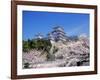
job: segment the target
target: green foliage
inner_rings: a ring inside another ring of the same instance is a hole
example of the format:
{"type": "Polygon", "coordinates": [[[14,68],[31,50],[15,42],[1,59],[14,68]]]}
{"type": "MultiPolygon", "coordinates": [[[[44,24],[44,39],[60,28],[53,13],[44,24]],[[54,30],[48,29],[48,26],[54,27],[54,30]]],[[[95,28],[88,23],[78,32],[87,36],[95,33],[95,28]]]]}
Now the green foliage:
{"type": "Polygon", "coordinates": [[[29,48],[29,43],[27,41],[23,41],[23,51],[25,52],[29,51],[30,47],[29,48]]]}
{"type": "Polygon", "coordinates": [[[25,52],[30,50],[31,49],[35,49],[42,50],[40,49],[44,50],[43,49],[46,51],[49,51],[51,47],[51,44],[49,40],[43,39],[36,39],[30,40],[28,39],[27,41],[23,41],[23,51],[25,52]]]}

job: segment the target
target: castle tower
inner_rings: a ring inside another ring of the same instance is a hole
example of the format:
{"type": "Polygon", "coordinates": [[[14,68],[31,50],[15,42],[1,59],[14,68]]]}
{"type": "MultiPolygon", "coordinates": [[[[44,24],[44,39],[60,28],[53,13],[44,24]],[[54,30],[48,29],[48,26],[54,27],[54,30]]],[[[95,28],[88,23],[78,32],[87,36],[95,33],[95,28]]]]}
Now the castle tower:
{"type": "Polygon", "coordinates": [[[55,27],[54,26],[52,33],[53,37],[54,35],[55,41],[66,41],[67,40],[66,33],[65,33],[63,28],[59,26],[55,27]]]}

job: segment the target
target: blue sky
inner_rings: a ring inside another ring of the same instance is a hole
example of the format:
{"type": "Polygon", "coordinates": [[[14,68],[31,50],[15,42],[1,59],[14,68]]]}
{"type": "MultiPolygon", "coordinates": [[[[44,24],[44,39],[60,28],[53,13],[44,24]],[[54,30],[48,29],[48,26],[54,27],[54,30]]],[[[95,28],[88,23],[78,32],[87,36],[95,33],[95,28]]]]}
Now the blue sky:
{"type": "Polygon", "coordinates": [[[23,40],[31,39],[35,37],[34,36],[35,34],[40,32],[41,33],[42,33],[45,37],[47,33],[48,34],[49,31],[50,33],[53,29],[52,28],[56,26],[62,26],[64,28],[64,32],[65,31],[67,36],[71,36],[76,35],[87,34],[85,35],[89,36],[89,14],[84,14],[80,13],[82,14],[76,13],[65,13],[51,12],[47,12],[31,11],[23,11],[22,15],[23,14],[22,20],[23,18],[22,22],[23,20],[22,26],[23,24],[23,31],[22,36],[23,34],[23,40]]]}

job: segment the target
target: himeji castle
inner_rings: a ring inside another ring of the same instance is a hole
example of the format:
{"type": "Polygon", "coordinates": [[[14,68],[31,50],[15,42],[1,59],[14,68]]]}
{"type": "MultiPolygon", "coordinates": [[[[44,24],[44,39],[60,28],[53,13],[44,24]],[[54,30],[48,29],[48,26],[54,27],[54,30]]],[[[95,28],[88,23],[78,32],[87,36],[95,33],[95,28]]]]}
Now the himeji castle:
{"type": "MultiPolygon", "coordinates": [[[[63,27],[57,26],[53,28],[52,32],[48,33],[47,37],[50,41],[59,42],[63,42],[68,41],[68,39],[65,32],[64,31],[63,27]]],[[[41,33],[37,33],[39,34],[35,35],[37,39],[43,39],[44,37],[41,33]]]]}
{"type": "Polygon", "coordinates": [[[52,32],[50,33],[49,34],[51,40],[55,40],[56,42],[59,41],[67,41],[66,33],[65,33],[63,28],[59,26],[55,27],[54,27],[52,32]]]}

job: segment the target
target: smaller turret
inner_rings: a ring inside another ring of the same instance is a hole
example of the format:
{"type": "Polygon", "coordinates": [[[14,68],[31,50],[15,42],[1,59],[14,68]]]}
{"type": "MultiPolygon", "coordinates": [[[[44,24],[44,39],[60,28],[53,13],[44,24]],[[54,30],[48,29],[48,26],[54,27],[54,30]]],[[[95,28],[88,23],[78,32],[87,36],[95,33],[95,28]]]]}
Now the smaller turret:
{"type": "Polygon", "coordinates": [[[36,39],[42,39],[43,37],[44,36],[40,33],[39,33],[35,35],[36,37],[36,39]]]}

